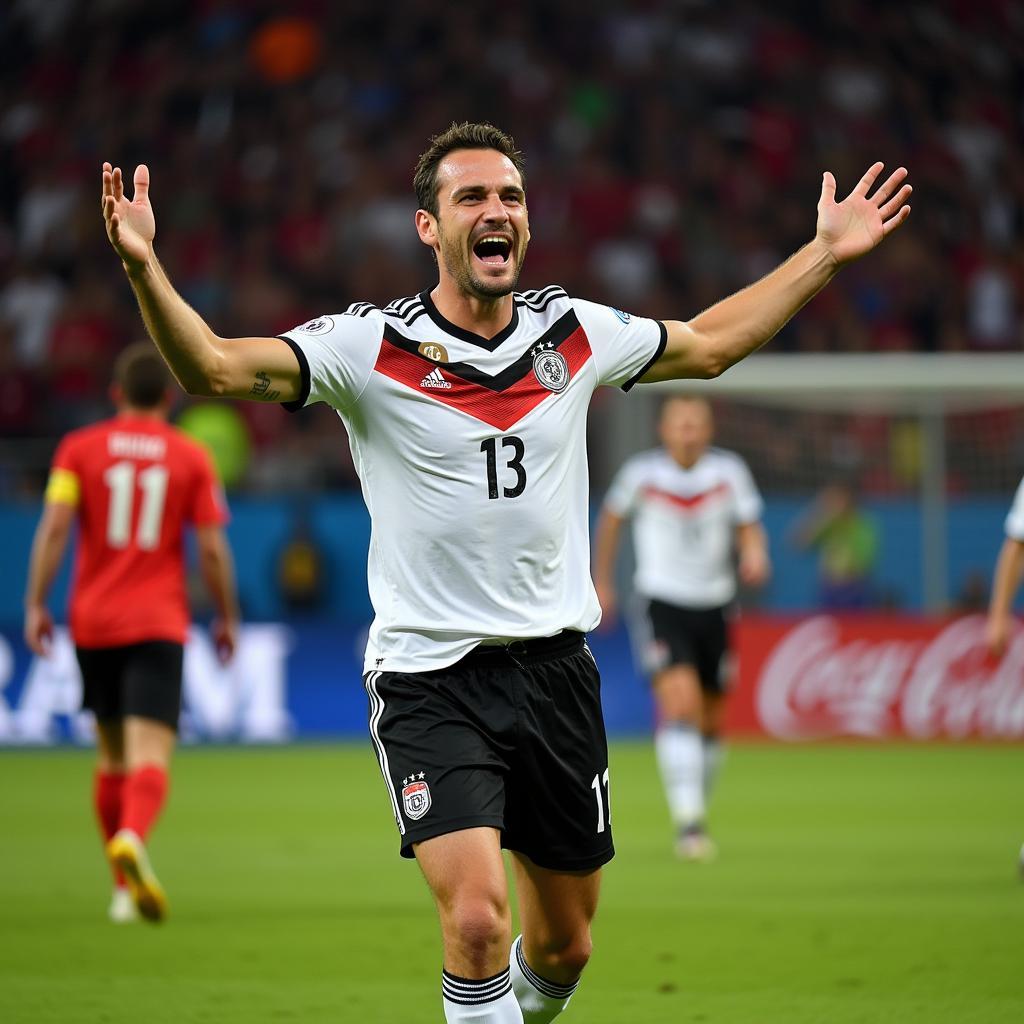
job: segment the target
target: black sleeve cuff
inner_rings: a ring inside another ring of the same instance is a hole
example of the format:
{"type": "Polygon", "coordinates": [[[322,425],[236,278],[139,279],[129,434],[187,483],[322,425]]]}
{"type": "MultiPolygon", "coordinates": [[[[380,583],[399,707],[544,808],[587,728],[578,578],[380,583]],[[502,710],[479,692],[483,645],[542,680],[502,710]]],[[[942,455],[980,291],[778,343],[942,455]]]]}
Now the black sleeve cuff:
{"type": "Polygon", "coordinates": [[[296,356],[300,370],[300,393],[298,398],[292,401],[279,403],[289,412],[296,412],[304,407],[308,399],[311,386],[311,376],[308,361],[302,348],[291,338],[284,336],[277,336],[292,349],[296,356]]]}
{"type": "Polygon", "coordinates": [[[660,333],[659,342],[655,352],[645,365],[633,376],[620,387],[623,392],[628,392],[651,368],[661,357],[666,347],[667,341],[667,329],[662,321],[657,321],[660,333]]]}

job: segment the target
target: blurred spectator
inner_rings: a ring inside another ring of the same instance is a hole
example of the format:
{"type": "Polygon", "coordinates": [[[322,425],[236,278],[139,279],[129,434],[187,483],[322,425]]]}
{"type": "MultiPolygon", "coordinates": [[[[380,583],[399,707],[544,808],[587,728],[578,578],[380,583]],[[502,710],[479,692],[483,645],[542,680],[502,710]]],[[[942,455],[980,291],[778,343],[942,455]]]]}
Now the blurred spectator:
{"type": "Polygon", "coordinates": [[[279,551],[276,562],[276,576],[279,590],[283,604],[290,613],[310,614],[323,608],[326,596],[326,582],[330,575],[323,548],[317,539],[310,524],[307,511],[300,508],[295,514],[290,535],[279,551]]]}
{"type": "Polygon", "coordinates": [[[825,610],[860,610],[872,607],[874,600],[872,576],[878,552],[878,538],[877,527],[871,518],[860,509],[852,486],[845,482],[835,482],[824,489],[794,528],[793,538],[798,547],[814,549],[819,553],[819,604],[825,610]]]}

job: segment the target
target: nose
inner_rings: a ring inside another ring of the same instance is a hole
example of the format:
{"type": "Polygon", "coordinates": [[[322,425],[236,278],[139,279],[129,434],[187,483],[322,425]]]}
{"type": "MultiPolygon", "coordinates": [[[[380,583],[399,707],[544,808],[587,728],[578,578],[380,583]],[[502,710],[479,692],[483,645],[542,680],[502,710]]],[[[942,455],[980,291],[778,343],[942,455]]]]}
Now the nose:
{"type": "Polygon", "coordinates": [[[508,222],[510,218],[507,210],[499,195],[493,193],[488,197],[484,213],[484,217],[488,223],[496,224],[503,224],[508,222]]]}

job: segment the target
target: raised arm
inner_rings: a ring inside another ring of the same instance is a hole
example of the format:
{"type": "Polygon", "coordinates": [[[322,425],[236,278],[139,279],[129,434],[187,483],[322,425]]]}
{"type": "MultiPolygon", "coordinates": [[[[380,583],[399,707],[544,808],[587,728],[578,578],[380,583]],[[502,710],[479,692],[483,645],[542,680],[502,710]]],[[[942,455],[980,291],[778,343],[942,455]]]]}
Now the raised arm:
{"type": "Polygon", "coordinates": [[[270,401],[287,401],[299,398],[301,383],[299,362],[289,345],[277,338],[223,338],[216,335],[199,315],[176,292],[154,253],[155,219],[149,196],[149,173],[146,165],[137,166],[134,177],[134,197],[130,201],[125,194],[121,169],[104,162],[102,176],[102,207],[108,238],[121,259],[148,331],[181,386],[190,394],[270,401]]]}
{"type": "Polygon", "coordinates": [[[851,194],[839,204],[835,200],[836,181],[830,171],[823,176],[815,238],[764,278],[710,307],[689,321],[666,321],[667,345],[661,357],[641,380],[645,382],[686,378],[713,378],[762,346],[776,334],[794,314],[831,280],[840,267],[873,249],[909,217],[911,185],[903,184],[908,172],[902,167],[893,172],[871,197],[867,196],[884,166],[877,162],[867,171],[851,194]]]}

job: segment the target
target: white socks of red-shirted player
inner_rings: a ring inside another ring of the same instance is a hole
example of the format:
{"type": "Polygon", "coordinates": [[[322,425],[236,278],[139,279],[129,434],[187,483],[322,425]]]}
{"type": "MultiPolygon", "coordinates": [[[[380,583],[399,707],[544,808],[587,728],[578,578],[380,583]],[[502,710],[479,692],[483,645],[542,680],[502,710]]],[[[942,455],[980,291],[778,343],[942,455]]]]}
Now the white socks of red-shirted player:
{"type": "Polygon", "coordinates": [[[701,824],[705,813],[702,738],[700,732],[687,722],[670,722],[658,727],[655,736],[655,745],[657,758],[670,812],[675,825],[681,829],[701,824]]]}

